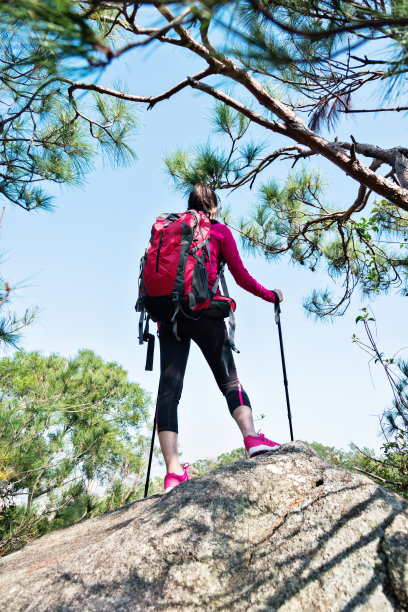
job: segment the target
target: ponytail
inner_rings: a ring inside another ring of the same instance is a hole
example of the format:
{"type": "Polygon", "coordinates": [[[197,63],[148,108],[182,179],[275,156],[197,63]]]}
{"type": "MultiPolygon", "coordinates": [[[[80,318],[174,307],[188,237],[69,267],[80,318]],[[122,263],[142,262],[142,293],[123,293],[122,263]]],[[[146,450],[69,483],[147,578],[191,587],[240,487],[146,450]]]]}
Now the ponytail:
{"type": "Polygon", "coordinates": [[[202,211],[210,213],[218,206],[218,200],[215,192],[211,189],[207,183],[200,182],[195,185],[193,189],[190,193],[188,201],[188,209],[194,209],[192,210],[202,211]]]}

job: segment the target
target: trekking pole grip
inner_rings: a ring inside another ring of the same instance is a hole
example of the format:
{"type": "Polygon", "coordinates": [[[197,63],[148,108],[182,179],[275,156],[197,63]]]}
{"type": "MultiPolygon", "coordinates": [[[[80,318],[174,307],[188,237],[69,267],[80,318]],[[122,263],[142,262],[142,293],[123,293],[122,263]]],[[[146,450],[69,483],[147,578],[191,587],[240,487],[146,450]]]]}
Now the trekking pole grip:
{"type": "Polygon", "coordinates": [[[272,292],[274,295],[275,299],[274,303],[275,315],[275,321],[278,325],[280,321],[280,316],[279,316],[281,311],[280,306],[280,302],[279,297],[276,291],[273,290],[272,292]]]}

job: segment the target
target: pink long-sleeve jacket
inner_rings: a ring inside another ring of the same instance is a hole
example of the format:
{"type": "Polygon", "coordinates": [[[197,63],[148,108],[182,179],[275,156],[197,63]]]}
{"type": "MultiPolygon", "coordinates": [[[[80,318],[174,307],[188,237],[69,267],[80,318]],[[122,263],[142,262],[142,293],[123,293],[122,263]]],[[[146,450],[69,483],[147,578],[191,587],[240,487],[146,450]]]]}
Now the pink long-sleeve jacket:
{"type": "Polygon", "coordinates": [[[208,273],[209,287],[212,288],[216,280],[219,264],[221,260],[225,261],[234,279],[239,286],[256,296],[260,297],[266,301],[271,302],[275,302],[275,297],[272,291],[265,288],[250,275],[244,266],[238,251],[236,243],[230,229],[225,225],[216,221],[211,220],[210,246],[211,262],[207,262],[206,266],[208,273]]]}

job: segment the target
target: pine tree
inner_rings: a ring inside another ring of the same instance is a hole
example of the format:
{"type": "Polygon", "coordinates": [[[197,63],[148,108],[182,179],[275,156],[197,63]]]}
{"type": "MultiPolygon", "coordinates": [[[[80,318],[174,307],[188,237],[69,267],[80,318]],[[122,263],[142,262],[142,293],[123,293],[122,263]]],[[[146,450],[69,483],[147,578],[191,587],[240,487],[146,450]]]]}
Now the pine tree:
{"type": "Polygon", "coordinates": [[[258,203],[244,220],[233,222],[249,248],[261,249],[268,259],[287,253],[295,263],[314,269],[320,265],[343,284],[342,294],[333,297],[327,290],[313,292],[305,304],[309,312],[319,317],[344,313],[355,287],[372,296],[396,287],[405,295],[408,291],[407,269],[408,155],[404,144],[385,149],[377,143],[361,143],[356,136],[328,139],[340,116],[375,112],[376,121],[385,121],[389,112],[407,111],[402,85],[408,62],[407,24],[408,14],[404,2],[316,0],[245,0],[218,3],[212,0],[186,5],[181,2],[135,3],[125,1],[19,0],[0,4],[0,13],[5,30],[4,80],[11,111],[6,123],[16,138],[2,143],[20,164],[12,169],[6,154],[2,194],[26,208],[50,206],[46,193],[36,186],[44,180],[77,182],[90,165],[96,139],[111,154],[127,157],[132,154],[124,141],[133,118],[124,102],[146,104],[149,109],[186,88],[195,89],[217,101],[215,124],[231,142],[219,150],[214,144],[199,147],[196,152],[177,151],[166,159],[170,170],[182,187],[200,178],[220,189],[232,190],[260,181],[258,203]],[[95,75],[124,54],[137,53],[149,46],[174,46],[201,59],[204,69],[157,95],[142,96],[102,85],[95,75]],[[268,173],[276,161],[284,159],[295,165],[321,156],[356,181],[356,198],[341,209],[326,201],[320,173],[307,167],[291,172],[282,184],[271,183],[268,173]],[[357,103],[374,83],[382,102],[372,108],[357,103]],[[78,95],[97,95],[90,113],[78,95]],[[252,142],[253,124],[261,127],[265,136],[257,143],[252,142]],[[272,144],[275,133],[292,141],[276,149],[272,144]],[[40,119],[41,128],[33,130],[31,114],[40,119]],[[13,95],[30,102],[29,107],[19,106],[13,95]],[[367,166],[361,156],[372,160],[367,166]],[[44,112],[49,118],[42,124],[44,112]]]}
{"type": "Polygon", "coordinates": [[[195,152],[177,151],[167,157],[167,166],[182,190],[198,180],[206,180],[218,189],[233,190],[260,181],[258,203],[244,220],[231,222],[241,234],[247,247],[259,249],[270,259],[287,253],[294,262],[314,270],[319,266],[343,285],[340,295],[332,296],[328,290],[314,291],[305,304],[307,311],[318,317],[343,313],[356,287],[369,296],[397,287],[404,295],[408,293],[407,267],[408,155],[404,144],[385,149],[377,143],[360,143],[357,135],[330,139],[339,117],[361,113],[376,113],[376,120],[386,121],[387,113],[407,111],[402,85],[407,66],[408,48],[406,33],[408,14],[405,4],[400,2],[315,0],[203,2],[186,5],[182,2],[150,4],[94,0],[82,4],[82,16],[91,29],[96,25],[104,45],[94,46],[87,56],[88,63],[104,67],[123,55],[148,46],[174,46],[201,59],[204,69],[179,82],[163,93],[152,96],[140,96],[80,81],[72,83],[72,94],[92,90],[102,95],[147,104],[149,109],[186,88],[192,88],[216,100],[215,127],[230,143],[220,148],[214,143],[199,146],[195,152]],[[356,197],[341,208],[326,201],[320,173],[307,167],[290,171],[286,180],[279,184],[270,181],[268,173],[278,160],[286,160],[294,165],[323,157],[356,181],[356,197]],[[383,98],[373,109],[357,103],[374,83],[383,98]],[[254,124],[262,128],[265,137],[254,143],[251,136],[254,124]],[[275,149],[273,138],[277,134],[292,141],[275,149]],[[372,160],[365,165],[362,156],[372,160]]]}
{"type": "MultiPolygon", "coordinates": [[[[112,164],[126,164],[135,158],[132,142],[138,124],[137,115],[126,102],[117,98],[102,97],[94,91],[79,102],[74,97],[70,89],[74,76],[91,75],[96,71],[86,60],[90,52],[102,45],[98,31],[87,24],[75,3],[68,0],[37,1],[27,0],[0,3],[1,30],[0,67],[0,202],[14,204],[29,212],[35,210],[49,210],[54,206],[49,191],[50,183],[80,186],[100,151],[112,164]]],[[[0,343],[14,346],[18,343],[21,329],[33,321],[35,309],[28,310],[22,315],[9,314],[6,310],[15,287],[8,284],[6,278],[0,278],[0,307],[3,314],[0,318],[0,343]]]]}
{"type": "Polygon", "coordinates": [[[392,405],[385,410],[380,419],[383,442],[382,450],[384,455],[380,458],[376,457],[369,453],[360,451],[364,464],[362,471],[391,490],[408,498],[408,362],[402,358],[388,357],[378,348],[371,326],[376,321],[373,312],[364,306],[355,323],[363,324],[367,338],[363,340],[354,333],[352,340],[370,356],[370,362],[380,365],[385,374],[391,389],[393,397],[392,405]]]}
{"type": "Polygon", "coordinates": [[[70,359],[54,355],[47,357],[35,352],[18,351],[12,358],[5,358],[0,361],[0,556],[34,538],[82,519],[122,505],[140,496],[144,482],[145,454],[148,443],[143,434],[143,427],[147,420],[150,397],[138,384],[129,382],[126,372],[117,363],[106,363],[91,351],[83,350],[70,359]]]}

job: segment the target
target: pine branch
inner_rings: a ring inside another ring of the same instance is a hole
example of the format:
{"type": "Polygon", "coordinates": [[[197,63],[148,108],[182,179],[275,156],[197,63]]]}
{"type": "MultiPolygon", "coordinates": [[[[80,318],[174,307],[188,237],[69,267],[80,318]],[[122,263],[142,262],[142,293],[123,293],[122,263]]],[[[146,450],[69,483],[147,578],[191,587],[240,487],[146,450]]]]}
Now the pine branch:
{"type": "Polygon", "coordinates": [[[371,472],[355,467],[352,469],[358,472],[359,472],[384,484],[389,484],[396,487],[407,487],[408,485],[407,483],[406,483],[385,479],[371,472]]]}
{"type": "Polygon", "coordinates": [[[71,98],[74,91],[79,90],[93,91],[101,94],[132,102],[147,103],[148,105],[148,110],[152,109],[157,103],[168,99],[189,85],[190,78],[198,81],[214,73],[211,68],[207,68],[192,77],[188,77],[162,94],[155,96],[140,96],[129,94],[93,83],[75,82],[69,79],[63,79],[63,81],[70,84],[68,91],[71,98]]]}

